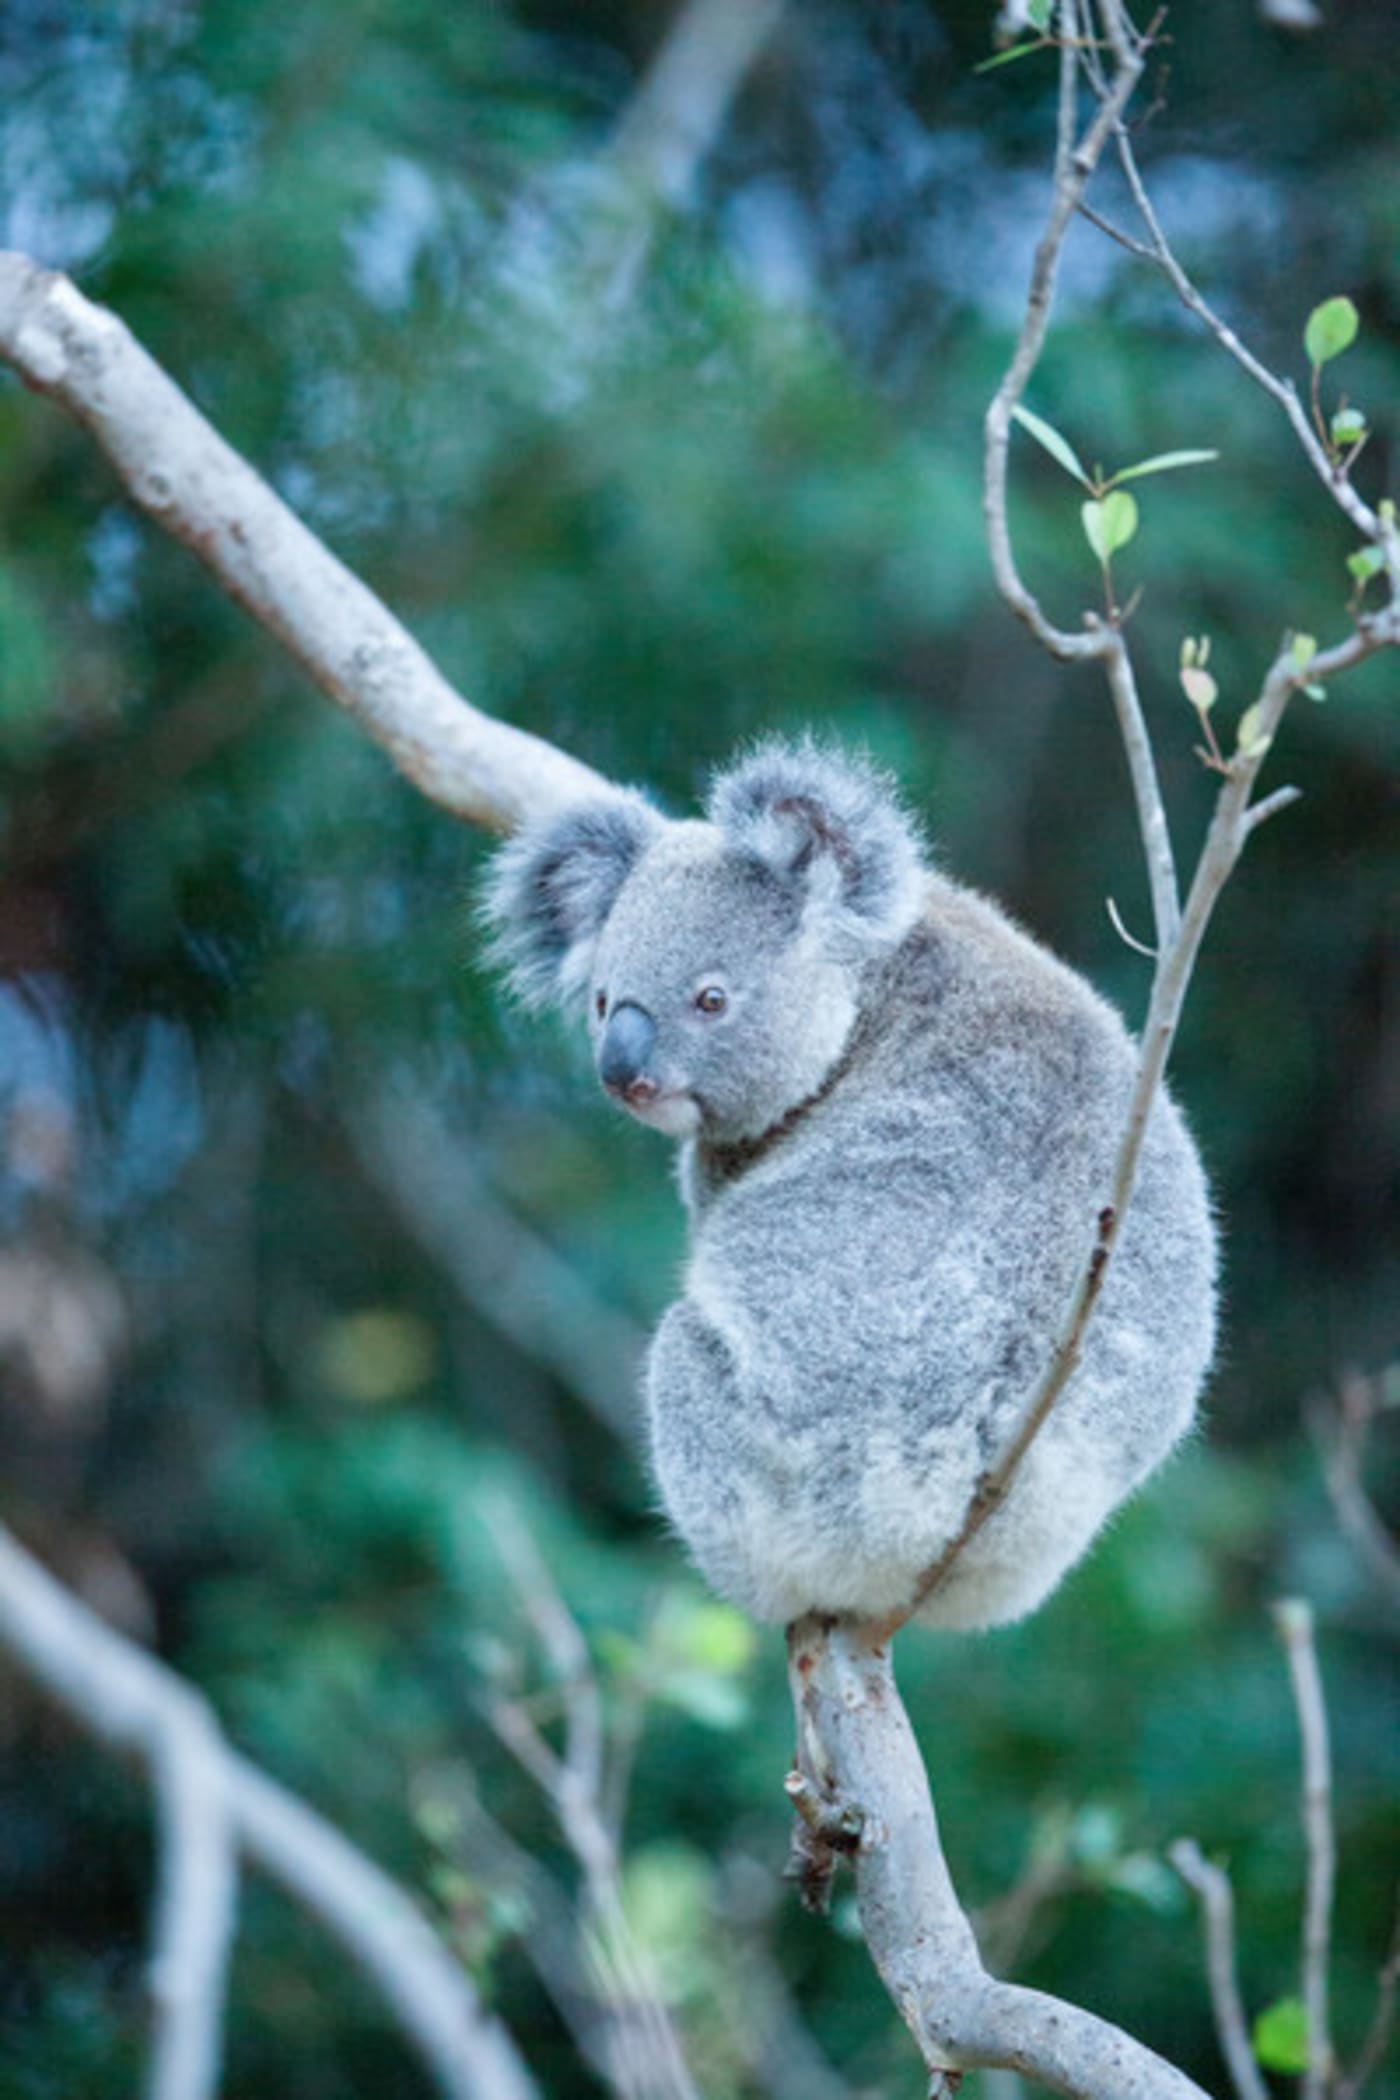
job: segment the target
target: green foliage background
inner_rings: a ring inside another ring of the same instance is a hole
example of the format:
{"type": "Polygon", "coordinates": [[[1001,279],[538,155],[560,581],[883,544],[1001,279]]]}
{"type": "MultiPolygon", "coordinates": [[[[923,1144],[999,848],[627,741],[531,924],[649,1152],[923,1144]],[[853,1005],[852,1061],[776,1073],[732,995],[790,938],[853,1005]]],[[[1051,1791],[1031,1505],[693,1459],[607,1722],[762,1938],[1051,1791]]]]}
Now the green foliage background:
{"type": "MultiPolygon", "coordinates": [[[[484,846],[422,802],[172,544],[128,509],[86,438],[7,379],[0,386],[1,1103],[6,1226],[93,1310],[119,1290],[128,1339],[63,1391],[15,1346],[0,1411],[5,1516],[208,1691],[233,1736],[438,1904],[554,2095],[593,2091],[520,1953],[520,1905],[462,1879],[431,1803],[466,1782],[526,1847],[568,1875],[544,1805],[491,1741],[479,1704],[499,1644],[529,1649],[480,1512],[504,1493],[534,1528],[619,1704],[649,1688],[628,1823],[631,1901],[670,1982],[707,2096],[764,2090],[742,2047],[746,1933],[767,1932],[805,2021],[857,2091],[913,2092],[918,2076],[858,1944],[798,1917],[777,1888],[789,1733],[779,1638],[722,1639],[656,1517],[637,1453],[455,1283],[449,1250],[405,1216],[362,1144],[364,1114],[428,1100],[445,1116],[444,1186],[475,1191],[451,1231],[489,1236],[478,1179],[640,1327],[667,1301],[682,1243],[664,1147],[611,1118],[563,1037],[508,1012],[482,966],[469,902],[484,846]]],[[[1111,932],[1103,900],[1148,923],[1128,795],[1103,692],[1035,655],[991,594],[979,513],[980,415],[1007,353],[1043,193],[1054,85],[1043,59],[976,75],[989,35],[983,5],[827,0],[792,10],[683,211],[664,222],[631,293],[608,307],[622,235],[598,158],[663,24],[653,5],[401,0],[11,0],[0,29],[3,232],[116,308],[217,425],[399,613],[470,697],[681,806],[738,739],[807,722],[868,745],[899,770],[949,869],[990,888],[1136,1016],[1147,969],[1111,932]]],[[[1378,662],[1291,718],[1270,770],[1306,794],[1251,847],[1202,962],[1175,1078],[1211,1165],[1227,1234],[1226,1342],[1204,1433],[1033,1623],[976,1641],[907,1636],[902,1674],[966,1898],[990,1906],[1039,1859],[1062,1867],[1014,1969],[1118,2019],[1219,2089],[1193,1920],[1160,1855],[1184,1831],[1232,1865],[1252,2010],[1293,1991],[1300,1877],[1293,1720],[1266,1604],[1285,1589],[1316,1602],[1337,1752],[1342,1876],[1335,1983],[1343,2042],[1365,2026],[1397,1879],[1394,1627],[1330,1514],[1299,1410],[1350,1365],[1379,1371],[1396,1348],[1395,666],[1378,662]]],[[[1132,258],[1080,227],[1032,405],[1106,467],[1179,446],[1218,446],[1221,463],[1139,485],[1143,527],[1122,562],[1171,809],[1188,852],[1210,805],[1175,667],[1181,635],[1208,632],[1229,721],[1285,629],[1343,630],[1348,538],[1275,413],[1132,258]]],[[[1309,40],[1281,38],[1244,8],[1181,7],[1139,143],[1161,208],[1207,291],[1268,360],[1303,377],[1302,321],[1329,294],[1357,300],[1362,338],[1330,373],[1377,425],[1359,480],[1393,492],[1400,298],[1394,27],[1379,0],[1354,0],[1309,40]]],[[[151,1840],[143,1789],[61,1728],[36,1694],[7,1678],[0,1722],[0,2097],[116,2095],[139,2078],[151,1840]]],[[[250,1887],[232,1991],[227,2092],[270,2100],[417,2093],[417,2075],[356,1980],[277,1899],[250,1887]]],[[[1096,593],[1072,485],[1021,436],[1013,492],[1022,563],[1049,608],[1071,624],[1096,593]]],[[[1395,1487],[1394,1439],[1379,1438],[1373,1488],[1395,1487]]]]}

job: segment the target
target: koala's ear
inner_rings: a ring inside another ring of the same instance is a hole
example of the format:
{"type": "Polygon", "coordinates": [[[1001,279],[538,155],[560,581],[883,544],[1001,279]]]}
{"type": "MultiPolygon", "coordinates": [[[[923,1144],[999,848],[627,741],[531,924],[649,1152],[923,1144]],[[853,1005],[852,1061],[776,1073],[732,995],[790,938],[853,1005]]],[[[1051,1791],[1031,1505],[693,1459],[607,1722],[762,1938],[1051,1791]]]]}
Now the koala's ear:
{"type": "Polygon", "coordinates": [[[915,828],[901,807],[892,782],[867,760],[807,742],[766,742],[715,779],[707,812],[735,848],[761,862],[775,877],[794,888],[805,903],[834,909],[841,923],[865,943],[896,943],[912,927],[921,909],[925,872],[915,828]]]}
{"type": "Polygon", "coordinates": [[[565,1004],[587,991],[595,943],[622,886],[641,855],[665,828],[665,821],[640,795],[620,790],[527,825],[494,856],[483,899],[482,916],[492,936],[492,956],[507,968],[514,989],[526,1004],[539,1007],[556,1000],[565,1004]]]}

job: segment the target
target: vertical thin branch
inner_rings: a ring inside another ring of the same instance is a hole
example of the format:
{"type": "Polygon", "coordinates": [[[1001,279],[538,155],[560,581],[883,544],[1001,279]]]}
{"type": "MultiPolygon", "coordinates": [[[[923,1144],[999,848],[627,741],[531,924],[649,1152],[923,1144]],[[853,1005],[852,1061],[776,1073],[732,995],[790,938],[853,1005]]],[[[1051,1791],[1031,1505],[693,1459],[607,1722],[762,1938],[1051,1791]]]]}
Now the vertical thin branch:
{"type": "Polygon", "coordinates": [[[689,197],[699,169],[719,135],[745,79],[776,28],[786,0],[688,0],[674,20],[659,51],[617,127],[606,151],[606,163],[623,178],[632,218],[600,299],[605,312],[616,313],[629,303],[644,265],[662,212],[681,208],[689,197]]]}
{"type": "Polygon", "coordinates": [[[1275,1621],[1286,1651],[1300,1732],[1302,1773],[1301,1809],[1307,1861],[1307,1878],[1301,1956],[1301,1992],[1307,2018],[1308,2062],[1301,2084],[1302,2100],[1326,2100],[1334,2067],[1328,2008],[1328,1975],[1336,1857],[1332,1812],[1331,1760],[1325,1702],[1317,1663],[1312,1609],[1301,1599],[1284,1599],[1274,1608],[1275,1621]]]}
{"type": "Polygon", "coordinates": [[[150,1977],[156,2031],[148,2084],[149,2100],[204,2100],[218,2091],[227,1965],[236,1916],[237,1864],[221,1738],[201,1698],[185,1689],[169,1700],[163,1725],[150,1749],[160,1831],[160,1877],[150,1977]]]}
{"type": "Polygon", "coordinates": [[[1093,70],[1099,111],[1080,141],[1076,136],[1082,38],[1077,0],[1062,0],[1058,114],[1051,205],[1035,256],[1022,327],[1010,362],[987,411],[984,429],[984,522],[997,585],[1004,599],[1051,655],[1061,660],[1103,660],[1128,765],[1146,858],[1159,954],[1175,939],[1180,913],[1178,885],[1168,821],[1126,642],[1119,628],[1091,619],[1079,634],[1060,629],[1048,620],[1018,572],[1010,534],[1007,494],[1010,428],[1013,414],[1041,354],[1050,319],[1061,253],[1067,233],[1100,157],[1140,79],[1145,52],[1116,5],[1106,8],[1115,67],[1111,81],[1093,70]]]}
{"type": "Polygon", "coordinates": [[[1309,1411],[1309,1426],[1320,1451],[1327,1489],[1340,1525],[1392,1604],[1400,1608],[1400,1551],[1389,1534],[1366,1491],[1362,1475],[1364,1455],[1377,1410],[1376,1395],[1378,1383],[1355,1373],[1343,1379],[1335,1410],[1320,1405],[1309,1411]]]}
{"type": "Polygon", "coordinates": [[[1205,1940],[1209,1991],[1218,2037],[1238,2100],[1269,2100],[1268,2089],[1259,2070],[1250,2043],[1248,2025],[1237,1980],[1233,1893],[1226,1871],[1206,1860],[1193,1840],[1180,1840],[1170,1848],[1169,1858],[1179,1874],[1194,1889],[1200,1900],[1205,1940]]]}
{"type": "Polygon", "coordinates": [[[1121,741],[1128,765],[1151,892],[1158,955],[1164,953],[1176,939],[1180,925],[1180,905],[1177,872],[1165,806],[1127,642],[1121,630],[1111,628],[1103,665],[1114,704],[1121,741]]]}
{"type": "Polygon", "coordinates": [[[1376,2004],[1369,2030],[1354,2062],[1337,2084],[1335,2100],[1356,2100],[1385,2055],[1393,2032],[1400,1981],[1400,1902],[1397,1902],[1396,1918],[1388,1951],[1378,1976],[1376,2004]]]}
{"type": "Polygon", "coordinates": [[[1004,600],[1048,651],[1060,660],[1083,660],[1105,654],[1104,633],[1073,634],[1052,625],[1020,577],[1011,541],[1007,512],[1007,468],[1012,414],[1038,361],[1047,332],[1064,238],[1086,187],[1140,77],[1145,57],[1134,41],[1126,40],[1104,102],[1076,144],[1076,97],[1079,67],[1074,6],[1065,0],[1061,10],[1060,91],[1054,184],[1047,220],[1035,253],[1022,327],[1009,365],[987,411],[984,426],[984,523],[996,581],[1004,600]]]}
{"type": "Polygon", "coordinates": [[[628,2100],[698,2100],[678,2035],[645,1952],[636,1942],[622,1902],[620,1860],[608,1811],[601,1696],[583,1636],[527,1531],[509,1505],[499,1504],[487,1516],[494,1539],[558,1683],[563,1702],[566,1744],[562,1757],[545,1738],[523,1702],[497,1696],[488,1703],[487,1714],[500,1737],[544,1793],[583,1875],[584,1901],[580,1930],[585,1953],[610,2020],[604,2042],[610,2084],[628,2100]]]}

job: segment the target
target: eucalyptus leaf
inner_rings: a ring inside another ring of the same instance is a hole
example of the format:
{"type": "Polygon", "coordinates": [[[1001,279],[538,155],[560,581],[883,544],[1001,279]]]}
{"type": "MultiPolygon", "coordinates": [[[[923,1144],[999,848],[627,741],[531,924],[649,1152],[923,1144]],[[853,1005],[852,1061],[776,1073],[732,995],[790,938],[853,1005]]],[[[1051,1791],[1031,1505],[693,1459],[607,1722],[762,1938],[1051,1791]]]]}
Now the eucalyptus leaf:
{"type": "Polygon", "coordinates": [[[981,62],[972,69],[975,73],[982,74],[1014,62],[1045,48],[1046,39],[1039,37],[1019,43],[981,62]]]}
{"type": "Polygon", "coordinates": [[[1217,449],[1179,449],[1149,458],[1119,471],[1112,478],[1110,487],[1114,487],[1126,481],[1148,475],[1177,469],[1183,467],[1216,461],[1220,455],[1217,449]]]}
{"type": "Polygon", "coordinates": [[[1081,506],[1081,516],[1086,537],[1091,549],[1101,564],[1108,562],[1114,554],[1131,541],[1137,529],[1138,509],[1135,499],[1125,491],[1113,490],[1101,498],[1091,500],[1081,506]]]}
{"type": "Polygon", "coordinates": [[[1358,409],[1345,409],[1337,412],[1331,419],[1330,431],[1333,441],[1339,445],[1356,443],[1365,433],[1367,426],[1364,414],[1358,409]]]}
{"type": "Polygon", "coordinates": [[[1092,488],[1092,481],[1068,441],[1050,424],[1018,404],[1012,411],[1013,417],[1060,465],[1086,488],[1092,488]]]}
{"type": "Polygon", "coordinates": [[[1277,2001],[1259,2014],[1254,2023],[1251,2038],[1255,2057],[1263,2069],[1289,2075],[1298,2075],[1308,2068],[1309,2054],[1306,2010],[1300,1999],[1289,1997],[1277,2001]]]}
{"type": "Polygon", "coordinates": [[[1347,556],[1347,567],[1354,580],[1364,583],[1379,572],[1383,565],[1384,558],[1380,549],[1374,546],[1368,546],[1357,550],[1347,556]]]}
{"type": "Polygon", "coordinates": [[[1313,367],[1319,367],[1345,351],[1355,340],[1359,327],[1359,316],[1354,303],[1344,295],[1325,300],[1311,311],[1305,328],[1304,341],[1306,354],[1313,367]]]}

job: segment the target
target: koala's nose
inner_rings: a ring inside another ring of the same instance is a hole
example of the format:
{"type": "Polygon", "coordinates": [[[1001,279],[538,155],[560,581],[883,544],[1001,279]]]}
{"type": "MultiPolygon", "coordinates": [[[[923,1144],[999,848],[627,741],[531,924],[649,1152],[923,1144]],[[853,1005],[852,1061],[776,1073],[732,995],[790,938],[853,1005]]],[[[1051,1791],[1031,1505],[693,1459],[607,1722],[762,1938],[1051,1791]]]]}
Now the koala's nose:
{"type": "Polygon", "coordinates": [[[604,1088],[634,1104],[653,1099],[658,1091],[656,1081],[645,1074],[656,1039],[656,1026],[651,1016],[641,1007],[629,1002],[616,1007],[607,1023],[598,1052],[598,1069],[604,1088]]]}

